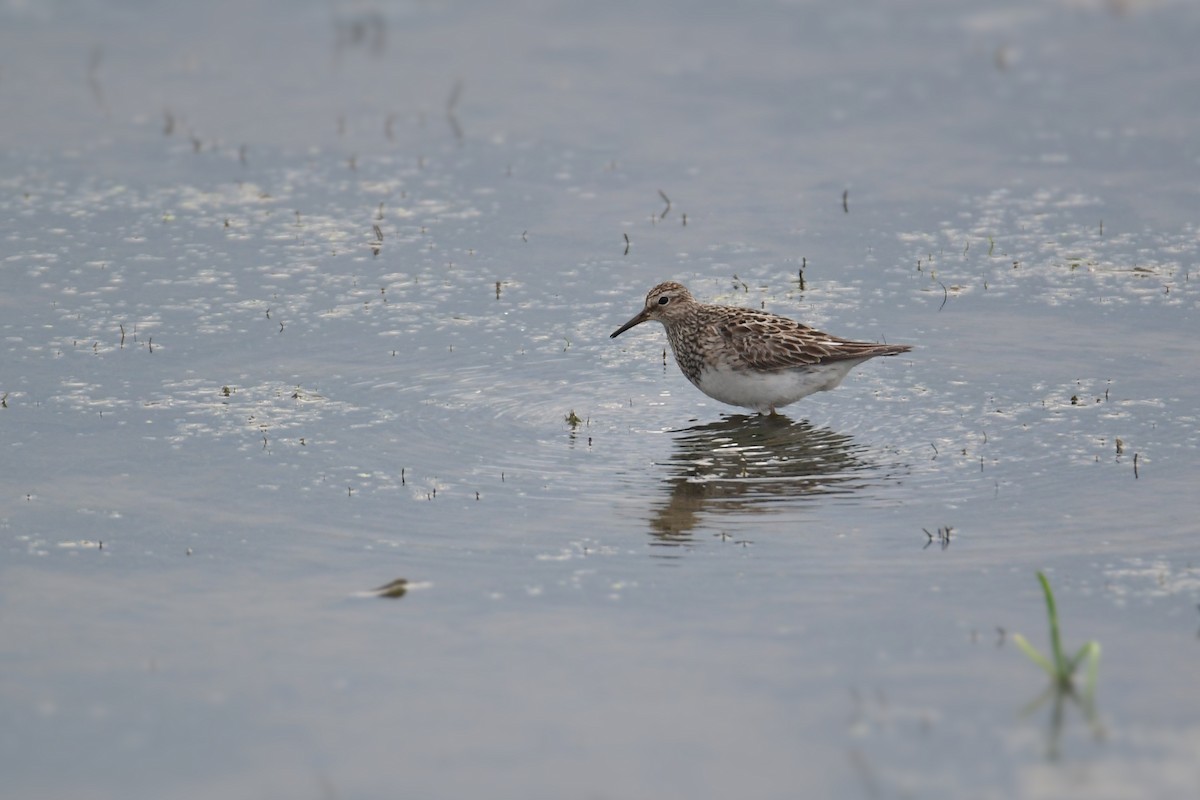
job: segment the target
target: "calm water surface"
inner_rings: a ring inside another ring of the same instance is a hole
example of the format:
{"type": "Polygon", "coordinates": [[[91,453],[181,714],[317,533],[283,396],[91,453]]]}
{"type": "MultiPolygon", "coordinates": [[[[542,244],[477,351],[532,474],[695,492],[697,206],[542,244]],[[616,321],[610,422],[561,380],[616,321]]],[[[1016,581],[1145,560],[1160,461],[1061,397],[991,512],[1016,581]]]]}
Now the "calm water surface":
{"type": "Polygon", "coordinates": [[[1196,10],[1188,3],[992,3],[705,5],[215,3],[177,7],[76,3],[0,5],[0,447],[0,765],[8,797],[816,797],[1189,797],[1200,788],[1200,702],[1192,669],[1200,642],[1200,529],[1191,500],[1199,475],[1197,304],[1196,10]],[[801,401],[780,418],[747,417],[696,392],[668,358],[657,327],[607,339],[663,279],[684,280],[700,298],[782,312],[845,336],[915,344],[914,352],[859,367],[837,391],[801,401]],[[1047,622],[1034,572],[1053,580],[1068,648],[1094,638],[1103,648],[1094,719],[1074,699],[1035,705],[1047,679],[1010,642],[1016,631],[1043,647],[1047,622]]]}

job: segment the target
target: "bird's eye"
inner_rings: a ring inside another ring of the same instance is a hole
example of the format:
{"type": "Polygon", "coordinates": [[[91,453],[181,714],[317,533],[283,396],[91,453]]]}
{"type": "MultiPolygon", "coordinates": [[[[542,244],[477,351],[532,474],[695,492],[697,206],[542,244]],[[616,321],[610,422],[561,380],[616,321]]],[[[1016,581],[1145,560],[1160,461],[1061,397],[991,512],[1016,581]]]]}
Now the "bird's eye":
{"type": "Polygon", "coordinates": [[[669,296],[661,296],[658,301],[658,305],[664,305],[668,304],[670,300],[669,296]]]}

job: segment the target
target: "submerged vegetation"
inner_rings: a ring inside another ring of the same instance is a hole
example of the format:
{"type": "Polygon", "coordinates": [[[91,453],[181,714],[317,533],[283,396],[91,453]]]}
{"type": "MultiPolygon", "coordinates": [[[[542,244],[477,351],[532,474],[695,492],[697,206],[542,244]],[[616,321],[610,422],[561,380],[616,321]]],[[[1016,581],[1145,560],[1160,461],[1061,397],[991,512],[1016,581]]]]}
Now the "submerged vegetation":
{"type": "Polygon", "coordinates": [[[1083,644],[1073,657],[1068,658],[1062,648],[1056,602],[1048,580],[1043,572],[1039,571],[1037,576],[1044,592],[1050,629],[1051,659],[1045,656],[1035,648],[1021,634],[1014,634],[1013,638],[1018,647],[1032,660],[1044,669],[1059,690],[1073,693],[1073,677],[1079,666],[1087,659],[1088,664],[1085,697],[1089,702],[1093,695],[1098,672],[1098,665],[1101,647],[1094,639],[1083,644]]]}
{"type": "Polygon", "coordinates": [[[1098,739],[1103,737],[1103,729],[1099,722],[1094,700],[1100,653],[1100,644],[1093,639],[1083,644],[1073,657],[1068,658],[1062,648],[1056,603],[1048,580],[1043,572],[1036,573],[1044,593],[1050,629],[1051,657],[1047,658],[1019,634],[1014,634],[1013,639],[1019,648],[1032,660],[1044,669],[1051,678],[1051,684],[1023,709],[1023,715],[1033,713],[1049,699],[1053,699],[1047,755],[1050,760],[1058,760],[1067,700],[1079,704],[1091,730],[1098,739]],[[1087,661],[1087,677],[1082,697],[1076,693],[1073,679],[1076,670],[1087,661]]]}

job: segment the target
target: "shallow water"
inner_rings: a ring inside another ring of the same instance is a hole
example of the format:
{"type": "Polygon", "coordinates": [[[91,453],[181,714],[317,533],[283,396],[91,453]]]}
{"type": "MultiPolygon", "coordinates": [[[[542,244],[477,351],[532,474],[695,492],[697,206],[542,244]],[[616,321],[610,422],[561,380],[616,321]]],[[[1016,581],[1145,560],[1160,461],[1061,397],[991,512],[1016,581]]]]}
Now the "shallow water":
{"type": "Polygon", "coordinates": [[[0,766],[12,796],[661,797],[921,796],[950,797],[1188,796],[1200,787],[1198,705],[1190,670],[1200,638],[1197,524],[1189,498],[1198,478],[1196,229],[1192,9],[1189,4],[925,3],[918,9],[761,4],[749,8],[532,4],[265,4],[164,8],[76,5],[0,8],[0,163],[1,276],[0,539],[0,766]],[[664,355],[665,335],[650,325],[607,339],[661,279],[683,280],[702,299],[771,309],[849,337],[912,343],[912,353],[859,366],[836,391],[807,398],[778,419],[743,415],[696,392],[664,355]],[[1017,630],[1041,647],[1047,633],[1035,570],[1051,575],[1069,648],[1093,638],[1103,646],[1095,722],[1069,701],[1056,729],[1050,704],[1022,714],[1046,679],[1010,642],[1017,630]]]}

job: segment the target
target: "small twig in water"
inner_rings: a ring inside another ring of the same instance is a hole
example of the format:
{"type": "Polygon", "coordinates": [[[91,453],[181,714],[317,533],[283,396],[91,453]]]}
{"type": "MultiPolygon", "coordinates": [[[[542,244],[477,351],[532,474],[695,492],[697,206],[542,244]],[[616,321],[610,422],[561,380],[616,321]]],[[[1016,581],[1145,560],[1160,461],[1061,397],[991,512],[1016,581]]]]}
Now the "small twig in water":
{"type": "Polygon", "coordinates": [[[98,45],[91,52],[87,74],[89,87],[97,104],[101,111],[107,114],[108,110],[103,89],[98,78],[99,70],[104,57],[104,49],[98,45]]]}
{"type": "Polygon", "coordinates": [[[463,85],[461,80],[457,80],[454,85],[447,101],[446,110],[447,119],[457,140],[463,140],[463,133],[456,116],[455,109],[461,96],[463,85]]]}
{"type": "Polygon", "coordinates": [[[932,533],[922,527],[923,532],[927,535],[928,539],[927,543],[923,549],[928,548],[936,539],[939,543],[942,550],[946,550],[949,547],[951,539],[952,527],[948,526],[937,527],[936,533],[932,533]]]}

